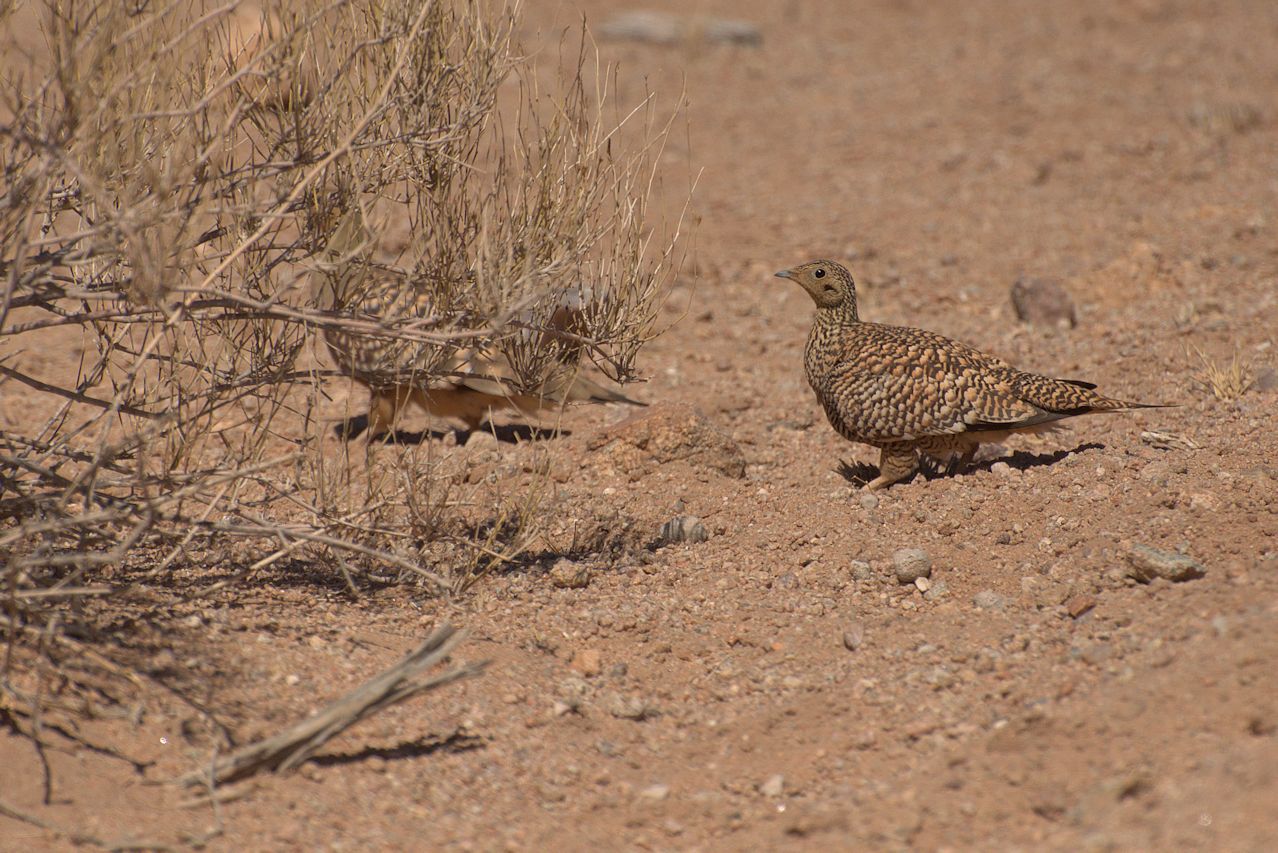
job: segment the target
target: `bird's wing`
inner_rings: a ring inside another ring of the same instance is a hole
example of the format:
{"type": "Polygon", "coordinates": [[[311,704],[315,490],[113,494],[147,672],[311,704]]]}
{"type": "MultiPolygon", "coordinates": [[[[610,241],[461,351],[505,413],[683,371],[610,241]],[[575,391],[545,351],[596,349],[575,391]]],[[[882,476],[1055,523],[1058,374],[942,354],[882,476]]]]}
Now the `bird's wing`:
{"type": "MultiPolygon", "coordinates": [[[[921,330],[864,324],[857,339],[849,341],[848,351],[830,377],[829,392],[822,395],[824,404],[850,432],[863,440],[880,441],[910,440],[975,431],[1015,429],[1056,420],[1079,412],[1052,411],[1027,398],[1017,377],[1024,376],[1003,361],[955,341],[921,330]]],[[[1079,387],[1062,384],[1082,394],[1090,393],[1079,387]]]]}

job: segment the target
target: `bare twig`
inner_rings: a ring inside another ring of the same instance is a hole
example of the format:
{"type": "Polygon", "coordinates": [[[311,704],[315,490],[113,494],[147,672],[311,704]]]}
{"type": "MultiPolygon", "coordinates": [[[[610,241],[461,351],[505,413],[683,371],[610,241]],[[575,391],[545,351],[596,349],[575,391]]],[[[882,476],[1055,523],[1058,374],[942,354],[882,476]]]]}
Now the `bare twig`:
{"type": "Polygon", "coordinates": [[[245,778],[263,770],[282,771],[292,769],[308,759],[329,740],[354,724],[383,709],[426,691],[478,674],[485,668],[487,662],[469,663],[429,677],[422,674],[445,659],[464,638],[464,634],[446,625],[436,630],[421,646],[395,665],[329,705],[318,713],[272,736],[244,747],[228,756],[214,760],[209,768],[187,774],[181,781],[187,784],[205,784],[211,787],[245,778]]]}

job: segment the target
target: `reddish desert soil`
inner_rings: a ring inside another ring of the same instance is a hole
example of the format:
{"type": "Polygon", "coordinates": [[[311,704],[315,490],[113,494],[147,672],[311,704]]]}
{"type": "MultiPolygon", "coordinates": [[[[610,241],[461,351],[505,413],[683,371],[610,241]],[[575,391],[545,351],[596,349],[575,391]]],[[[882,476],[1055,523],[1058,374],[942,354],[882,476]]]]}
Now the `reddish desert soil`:
{"type": "MultiPolygon", "coordinates": [[[[686,75],[690,128],[667,152],[673,206],[684,174],[698,171],[696,252],[664,315],[672,328],[643,354],[645,411],[588,407],[567,413],[568,436],[486,450],[504,463],[549,452],[559,528],[589,531],[569,557],[593,572],[586,588],[555,587],[548,559],[488,579],[452,603],[394,584],[352,600],[340,580],[293,567],[267,569],[225,597],[181,605],[146,624],[120,618],[112,644],[150,672],[132,720],[84,721],[79,734],[150,765],[144,769],[49,734],[54,805],[41,804],[41,767],[29,740],[0,734],[2,799],[44,820],[108,839],[178,844],[217,829],[209,849],[1278,849],[1278,439],[1275,429],[1278,310],[1278,7],[1271,3],[652,2],[656,10],[747,19],[763,32],[762,45],[600,43],[605,59],[621,63],[624,99],[648,86],[672,97],[686,75]],[[863,317],[931,328],[1038,371],[1094,381],[1108,394],[1180,407],[1077,421],[1072,432],[985,450],[974,471],[929,475],[866,498],[856,487],[878,456],[833,434],[801,375],[811,300],[771,272],[816,257],[842,259],[858,277],[863,317]],[[472,632],[461,656],[493,661],[485,675],[395,707],[336,739],[299,772],[256,780],[217,809],[181,807],[187,793],[163,782],[209,759],[212,721],[238,743],[276,730],[393,662],[443,619],[472,632]],[[1078,306],[1074,329],[1019,324],[1008,293],[1020,275],[1061,280],[1078,306]],[[1143,584],[1126,577],[1132,544],[1187,553],[1206,569],[1200,579],[1143,584]],[[1222,402],[1198,386],[1192,345],[1222,364],[1237,352],[1259,382],[1237,401],[1222,402]],[[679,513],[703,518],[709,541],[652,548],[662,524],[679,513]],[[896,581],[894,551],[923,548],[933,565],[929,592],[896,581]]],[[[525,41],[550,49],[581,12],[598,25],[627,3],[529,4],[525,41]]],[[[67,838],[0,816],[0,848],[26,850],[70,847],[67,838]]]]}

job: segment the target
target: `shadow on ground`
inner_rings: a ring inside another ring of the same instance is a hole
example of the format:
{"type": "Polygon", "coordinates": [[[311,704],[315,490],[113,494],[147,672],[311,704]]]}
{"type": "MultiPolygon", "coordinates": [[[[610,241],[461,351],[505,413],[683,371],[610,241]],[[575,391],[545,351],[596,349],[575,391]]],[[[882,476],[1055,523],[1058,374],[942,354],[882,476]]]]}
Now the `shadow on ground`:
{"type": "MultiPolygon", "coordinates": [[[[543,428],[520,423],[499,425],[484,423],[478,430],[493,434],[499,442],[512,443],[535,440],[543,440],[570,436],[571,432],[565,429],[543,428]]],[[[400,430],[381,436],[374,436],[370,440],[409,445],[416,445],[431,440],[442,440],[451,434],[455,437],[458,446],[464,445],[472,434],[472,429],[442,430],[429,429],[415,432],[400,430]]],[[[348,441],[353,440],[364,434],[368,426],[368,415],[358,415],[338,423],[333,430],[338,438],[348,441]]]]}
{"type": "MultiPolygon", "coordinates": [[[[928,481],[981,471],[989,471],[995,463],[1003,462],[1013,469],[1023,471],[1037,467],[1053,465],[1073,454],[1102,449],[1106,446],[1095,442],[1088,442],[1071,449],[1063,449],[1049,453],[1037,454],[1024,451],[1017,451],[1008,456],[999,456],[974,463],[961,471],[956,461],[943,463],[924,457],[920,466],[920,474],[928,481]]],[[[842,460],[836,470],[845,480],[855,486],[864,486],[879,474],[877,467],[869,464],[842,460]]]]}

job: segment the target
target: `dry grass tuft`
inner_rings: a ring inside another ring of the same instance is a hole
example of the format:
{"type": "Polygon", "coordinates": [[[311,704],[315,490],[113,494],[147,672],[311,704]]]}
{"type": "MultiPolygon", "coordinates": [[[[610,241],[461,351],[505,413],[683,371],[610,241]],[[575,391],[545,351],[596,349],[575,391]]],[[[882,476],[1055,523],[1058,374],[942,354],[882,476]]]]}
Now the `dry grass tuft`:
{"type": "Polygon", "coordinates": [[[1236,348],[1228,364],[1220,364],[1210,358],[1197,346],[1189,345],[1200,364],[1192,376],[1192,380],[1199,389],[1221,401],[1231,401],[1240,398],[1251,388],[1255,380],[1250,365],[1241,360],[1240,350],[1236,348]]]}

